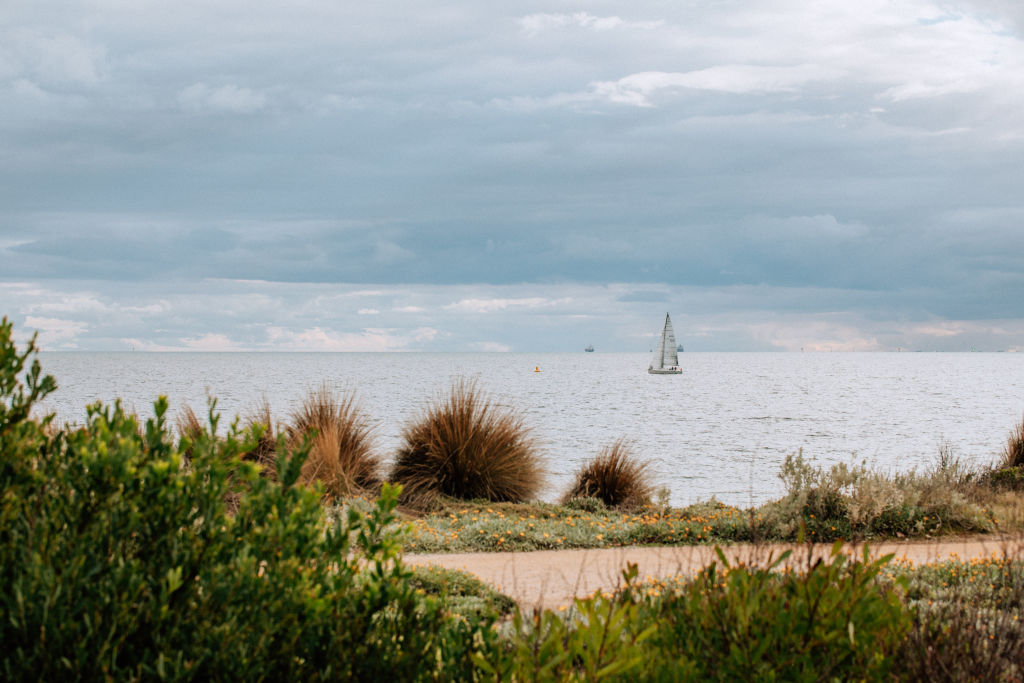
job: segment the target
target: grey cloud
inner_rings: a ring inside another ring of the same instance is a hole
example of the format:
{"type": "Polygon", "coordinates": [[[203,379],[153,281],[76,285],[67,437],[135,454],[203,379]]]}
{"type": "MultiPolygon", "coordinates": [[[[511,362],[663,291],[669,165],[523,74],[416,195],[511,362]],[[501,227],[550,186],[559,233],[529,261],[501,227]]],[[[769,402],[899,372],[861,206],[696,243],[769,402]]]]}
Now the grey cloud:
{"type": "Polygon", "coordinates": [[[0,38],[0,252],[6,266],[0,279],[150,282],[184,293],[196,279],[222,278],[291,283],[533,287],[633,283],[634,293],[706,287],[709,292],[771,290],[773,297],[751,299],[769,311],[886,310],[888,315],[972,320],[1021,317],[1021,249],[1024,53],[1016,4],[982,0],[953,12],[928,1],[873,11],[873,4],[774,2],[705,6],[640,3],[634,6],[430,5],[307,3],[297,10],[225,0],[166,9],[157,2],[97,2],[11,3],[0,38]]]}

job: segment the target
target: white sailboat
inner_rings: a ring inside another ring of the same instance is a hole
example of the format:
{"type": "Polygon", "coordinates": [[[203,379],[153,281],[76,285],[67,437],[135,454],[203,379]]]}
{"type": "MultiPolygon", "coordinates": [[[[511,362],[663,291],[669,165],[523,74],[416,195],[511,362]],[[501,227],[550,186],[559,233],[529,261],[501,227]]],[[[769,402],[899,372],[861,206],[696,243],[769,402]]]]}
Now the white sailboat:
{"type": "Polygon", "coordinates": [[[665,323],[648,370],[649,374],[681,374],[682,371],[678,363],[678,355],[675,337],[669,314],[666,313],[665,323]]]}

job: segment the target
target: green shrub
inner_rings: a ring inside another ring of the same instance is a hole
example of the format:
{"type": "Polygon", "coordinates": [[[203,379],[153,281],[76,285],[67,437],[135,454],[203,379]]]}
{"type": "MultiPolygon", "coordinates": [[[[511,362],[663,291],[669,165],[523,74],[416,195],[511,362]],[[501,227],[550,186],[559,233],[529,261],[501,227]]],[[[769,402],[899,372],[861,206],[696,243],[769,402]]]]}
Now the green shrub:
{"type": "Polygon", "coordinates": [[[516,604],[511,598],[495,590],[468,572],[432,566],[415,567],[410,580],[412,586],[425,594],[438,597],[443,603],[448,612],[464,615],[487,615],[503,617],[514,612],[516,604]]]}
{"type": "Polygon", "coordinates": [[[465,500],[479,499],[498,502],[521,502],[535,497],[543,481],[541,461],[530,432],[517,413],[499,406],[477,390],[475,384],[459,380],[446,396],[439,397],[421,418],[407,425],[403,432],[403,442],[397,452],[390,480],[403,486],[403,502],[422,507],[430,504],[440,495],[465,500]]]}
{"type": "Polygon", "coordinates": [[[906,573],[906,601],[915,618],[914,628],[908,634],[896,673],[903,679],[929,681],[996,680],[1020,680],[1024,671],[1024,625],[1019,618],[1024,605],[1024,564],[1018,559],[992,557],[969,561],[949,561],[920,567],[906,573]]]}
{"type": "Polygon", "coordinates": [[[869,562],[866,548],[863,562],[848,562],[836,544],[830,562],[817,562],[800,571],[776,571],[790,553],[784,553],[775,562],[764,568],[732,567],[719,549],[720,567],[713,563],[689,583],[649,601],[642,616],[645,622],[660,624],[651,641],[646,678],[663,680],[885,680],[911,620],[902,607],[897,592],[875,581],[890,556],[869,562]]]}
{"type": "Polygon", "coordinates": [[[998,487],[1015,490],[1024,488],[1024,466],[1015,466],[996,469],[990,472],[989,477],[992,484],[998,487]]]}
{"type": "Polygon", "coordinates": [[[934,467],[921,473],[913,471],[890,475],[873,470],[863,463],[859,465],[836,464],[826,469],[813,465],[804,459],[801,452],[787,456],[779,475],[786,487],[787,494],[778,501],[763,506],[759,512],[767,519],[768,536],[794,540],[803,528],[811,540],[820,541],[879,536],[919,535],[952,531],[967,532],[984,532],[993,529],[992,515],[973,500],[978,492],[975,473],[966,470],[944,447],[934,467]]]}
{"type": "Polygon", "coordinates": [[[438,600],[418,594],[397,554],[402,530],[394,524],[397,490],[385,486],[379,502],[366,515],[351,509],[347,517],[326,524],[318,490],[297,485],[306,453],[287,454],[282,443],[276,482],[258,475],[255,466],[240,459],[254,440],[232,427],[224,437],[215,438],[216,420],[190,443],[193,456],[188,464],[167,434],[165,399],[159,399],[141,437],[136,420],[119,406],[90,405],[85,427],[47,435],[48,418],[38,422],[28,418],[32,405],[56,387],[52,378],[42,376],[37,363],[20,379],[32,348],[18,355],[6,319],[0,326],[0,606],[0,678],[7,680],[129,679],[393,679],[464,678],[472,676],[471,655],[488,623],[447,618],[438,600]],[[242,491],[235,514],[228,514],[226,495],[239,485],[242,491]]]}
{"type": "Polygon", "coordinates": [[[600,498],[587,496],[581,497],[572,497],[565,500],[564,507],[570,510],[580,511],[598,514],[606,512],[607,508],[604,502],[600,498]]]}
{"type": "Polygon", "coordinates": [[[1024,672],[1024,628],[1017,614],[1000,611],[980,610],[967,606],[941,604],[934,606],[920,606],[904,648],[897,660],[896,674],[900,680],[958,683],[962,681],[1020,681],[1024,672]]]}
{"type": "Polygon", "coordinates": [[[653,487],[649,480],[646,463],[636,461],[626,441],[620,439],[601,449],[596,457],[587,463],[576,473],[574,481],[570,489],[563,498],[565,502],[579,498],[597,498],[609,508],[634,509],[650,503],[653,487]]]}
{"type": "Polygon", "coordinates": [[[652,636],[657,628],[654,623],[643,623],[640,608],[629,596],[629,589],[638,572],[635,564],[623,572],[627,588],[617,596],[608,597],[600,595],[588,599],[575,601],[573,611],[567,619],[554,612],[536,610],[528,617],[517,611],[514,616],[508,636],[473,654],[474,662],[489,680],[534,681],[603,680],[607,679],[632,680],[644,663],[644,642],[652,636]]]}

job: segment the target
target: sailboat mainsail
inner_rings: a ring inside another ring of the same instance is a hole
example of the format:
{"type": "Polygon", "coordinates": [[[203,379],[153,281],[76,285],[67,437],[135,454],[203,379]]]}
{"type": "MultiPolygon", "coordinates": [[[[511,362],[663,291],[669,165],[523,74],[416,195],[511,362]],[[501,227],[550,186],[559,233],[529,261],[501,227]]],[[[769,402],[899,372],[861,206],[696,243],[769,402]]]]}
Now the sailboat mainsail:
{"type": "Polygon", "coordinates": [[[651,374],[678,374],[682,372],[678,365],[678,355],[675,337],[669,314],[666,313],[665,323],[659,339],[658,345],[648,371],[651,374]]]}

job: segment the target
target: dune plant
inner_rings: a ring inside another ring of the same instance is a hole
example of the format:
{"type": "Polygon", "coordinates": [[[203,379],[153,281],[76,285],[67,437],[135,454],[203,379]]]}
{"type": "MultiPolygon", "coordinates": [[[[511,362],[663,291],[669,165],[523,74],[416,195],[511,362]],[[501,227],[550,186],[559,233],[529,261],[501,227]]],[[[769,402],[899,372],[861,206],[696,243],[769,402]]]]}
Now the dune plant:
{"type": "Polygon", "coordinates": [[[799,452],[787,456],[779,474],[788,491],[782,499],[765,505],[759,511],[765,518],[769,537],[794,539],[800,529],[805,529],[811,540],[821,541],[882,536],[912,536],[952,531],[983,532],[993,530],[991,514],[974,500],[976,486],[973,475],[955,460],[947,449],[942,449],[935,466],[924,470],[890,474],[878,471],[865,463],[855,464],[838,463],[827,468],[812,464],[799,452]]]}
{"type": "Polygon", "coordinates": [[[1024,466],[1024,419],[1022,422],[1015,427],[1007,437],[1007,443],[1003,452],[1002,463],[1003,467],[1020,467],[1024,466]]]}
{"type": "MultiPolygon", "coordinates": [[[[191,462],[193,453],[193,445],[205,431],[205,427],[189,404],[184,404],[178,412],[175,421],[175,430],[177,434],[178,443],[185,463],[191,462]]],[[[132,415],[136,422],[141,428],[143,421],[136,415],[132,415]]]]}
{"type": "Polygon", "coordinates": [[[302,468],[302,480],[308,483],[317,481],[322,483],[328,495],[335,498],[371,492],[380,486],[379,461],[373,450],[372,429],[369,420],[357,405],[354,393],[338,397],[325,383],[318,389],[310,391],[298,409],[294,411],[287,429],[287,440],[291,448],[299,448],[304,442],[309,441],[309,454],[302,468]]]}
{"type": "Polygon", "coordinates": [[[264,397],[258,406],[245,420],[245,428],[256,436],[255,443],[251,449],[242,454],[242,460],[254,462],[260,467],[263,475],[273,477],[276,473],[276,463],[278,444],[269,401],[264,397]]]}
{"type": "Polygon", "coordinates": [[[403,502],[418,506],[427,505],[439,495],[462,499],[482,499],[499,502],[519,502],[534,498],[544,481],[541,460],[531,432],[517,412],[499,405],[478,390],[474,382],[460,380],[453,385],[447,395],[441,395],[429,406],[421,417],[406,425],[390,476],[390,480],[403,485],[403,502]]]}
{"type": "Polygon", "coordinates": [[[982,480],[996,491],[1009,492],[1024,490],[1024,419],[1008,434],[1006,443],[999,459],[990,469],[983,474],[982,480]]]}
{"type": "Polygon", "coordinates": [[[327,522],[316,487],[297,486],[305,450],[278,458],[278,482],[257,475],[255,466],[240,461],[240,454],[251,447],[252,436],[231,429],[215,437],[217,418],[192,441],[193,455],[189,466],[168,434],[166,398],[158,399],[141,435],[137,421],[118,404],[89,406],[86,425],[47,435],[50,418],[29,419],[31,408],[57,385],[14,348],[6,320],[0,326],[0,576],[0,679],[7,681],[68,680],[472,680],[470,655],[492,622],[449,617],[439,601],[419,591],[399,554],[401,529],[394,514],[397,491],[385,486],[373,508],[327,522]],[[244,482],[245,490],[235,511],[229,511],[225,494],[233,488],[232,478],[244,482]]]}
{"type": "Polygon", "coordinates": [[[650,503],[653,489],[648,473],[648,463],[637,461],[628,443],[623,439],[619,439],[604,447],[594,459],[584,464],[576,474],[573,485],[563,498],[567,504],[574,499],[584,499],[591,498],[600,500],[606,507],[624,509],[634,509],[650,503]]]}
{"type": "Polygon", "coordinates": [[[185,404],[179,411],[175,421],[177,431],[179,438],[186,438],[194,442],[204,432],[205,428],[189,404],[185,404]]]}
{"type": "Polygon", "coordinates": [[[847,680],[890,680],[889,674],[910,624],[910,614],[903,609],[898,590],[876,581],[893,556],[870,560],[867,547],[860,561],[849,561],[836,543],[828,561],[812,560],[809,553],[805,567],[790,571],[778,571],[791,554],[788,550],[765,566],[730,565],[723,551],[716,548],[720,563],[705,568],[692,581],[644,602],[643,621],[659,625],[649,643],[653,649],[644,660],[650,668],[637,678],[659,680],[781,680],[804,681],[847,680]]]}

